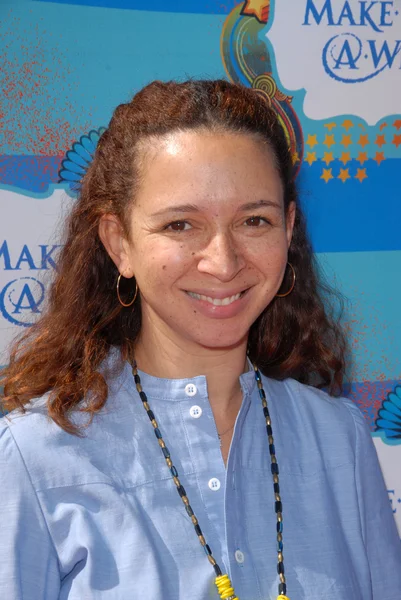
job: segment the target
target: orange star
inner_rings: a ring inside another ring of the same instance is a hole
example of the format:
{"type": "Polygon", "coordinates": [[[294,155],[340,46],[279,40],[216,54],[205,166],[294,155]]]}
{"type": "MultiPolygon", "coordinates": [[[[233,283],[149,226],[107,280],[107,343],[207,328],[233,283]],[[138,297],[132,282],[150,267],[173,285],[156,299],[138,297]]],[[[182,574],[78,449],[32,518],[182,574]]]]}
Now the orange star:
{"type": "Polygon", "coordinates": [[[327,147],[329,150],[331,146],[335,144],[334,135],[334,134],[329,135],[327,134],[326,134],[323,144],[327,146],[327,147]]]}
{"type": "Polygon", "coordinates": [[[393,125],[398,131],[401,127],[401,119],[398,119],[393,122],[393,125]]]}
{"type": "Polygon", "coordinates": [[[318,144],[317,137],[317,136],[315,133],[314,135],[308,134],[307,140],[306,141],[306,145],[308,145],[313,149],[314,146],[318,144]]]}
{"type": "Polygon", "coordinates": [[[374,159],[377,163],[378,165],[382,164],[380,163],[385,160],[384,153],[385,152],[376,152],[374,159]]]}
{"type": "Polygon", "coordinates": [[[342,125],[346,130],[348,133],[348,131],[352,126],[353,128],[353,122],[349,119],[345,119],[342,125]]]}
{"type": "Polygon", "coordinates": [[[333,128],[337,127],[335,122],[331,122],[329,123],[324,124],[324,127],[328,129],[329,132],[331,132],[333,128]]]}
{"type": "Polygon", "coordinates": [[[340,173],[338,176],[338,177],[344,184],[347,179],[350,179],[349,171],[348,167],[347,169],[341,169],[340,167],[340,173]]]}
{"type": "Polygon", "coordinates": [[[398,135],[396,134],[395,133],[393,139],[391,143],[395,145],[397,149],[401,142],[401,134],[398,135]]]}
{"type": "Polygon", "coordinates": [[[330,169],[324,169],[323,167],[323,171],[322,174],[320,178],[324,180],[327,184],[330,179],[333,179],[332,171],[331,167],[330,169]]]}
{"type": "Polygon", "coordinates": [[[379,128],[381,132],[386,126],[387,128],[387,123],[385,122],[383,122],[380,126],[379,128]]]}
{"type": "Polygon", "coordinates": [[[368,135],[366,134],[363,135],[361,134],[357,143],[363,148],[367,145],[369,144],[368,135]]]}
{"type": "Polygon", "coordinates": [[[332,162],[334,161],[333,153],[331,152],[324,152],[324,156],[322,159],[322,160],[327,166],[332,162]]]}
{"type": "Polygon", "coordinates": [[[357,173],[355,176],[360,182],[361,184],[363,180],[367,178],[366,169],[364,168],[362,169],[357,169],[357,173]]]}
{"type": "Polygon", "coordinates": [[[342,152],[342,153],[339,160],[345,165],[346,164],[351,160],[350,152],[342,152]]]}
{"type": "Polygon", "coordinates": [[[307,152],[307,157],[306,155],[305,162],[307,162],[310,166],[317,160],[316,156],[316,152],[307,152]]]}
{"type": "Polygon", "coordinates": [[[343,135],[341,142],[340,142],[343,146],[347,148],[348,146],[352,144],[352,140],[350,135],[343,135]]]}
{"type": "Polygon", "coordinates": [[[291,156],[292,162],[293,165],[300,160],[299,157],[299,155],[297,151],[294,151],[291,156]]]}
{"type": "Polygon", "coordinates": [[[241,12],[242,15],[253,16],[261,23],[265,24],[268,22],[270,7],[270,0],[246,0],[245,6],[243,8],[241,12]]]}
{"type": "Polygon", "coordinates": [[[382,133],[381,135],[377,135],[375,142],[375,144],[379,146],[381,148],[386,142],[385,137],[382,133]]]}
{"type": "Polygon", "coordinates": [[[367,153],[365,152],[359,152],[357,159],[360,164],[363,165],[368,159],[367,153]]]}

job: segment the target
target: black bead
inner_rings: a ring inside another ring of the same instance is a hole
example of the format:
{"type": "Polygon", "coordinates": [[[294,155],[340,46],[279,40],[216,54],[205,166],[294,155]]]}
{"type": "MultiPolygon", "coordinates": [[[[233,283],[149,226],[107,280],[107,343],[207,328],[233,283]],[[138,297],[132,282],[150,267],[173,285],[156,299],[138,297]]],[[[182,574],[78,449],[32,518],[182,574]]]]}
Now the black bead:
{"type": "Polygon", "coordinates": [[[204,547],[205,551],[208,555],[211,555],[211,550],[208,544],[207,543],[204,547]]]}
{"type": "Polygon", "coordinates": [[[268,409],[267,407],[263,407],[263,411],[264,415],[266,418],[270,416],[269,413],[268,409]]]}
{"type": "Polygon", "coordinates": [[[275,504],[275,512],[277,513],[282,512],[282,502],[280,501],[276,501],[275,504]]]}
{"type": "Polygon", "coordinates": [[[275,448],[274,444],[270,444],[269,447],[270,456],[271,455],[275,455],[275,448]]]}
{"type": "Polygon", "coordinates": [[[170,453],[167,447],[162,447],[164,448],[161,448],[165,458],[170,458],[170,453]]]}
{"type": "Polygon", "coordinates": [[[270,425],[266,425],[267,433],[268,436],[272,436],[273,434],[272,427],[270,425]]]}
{"type": "Polygon", "coordinates": [[[198,524],[194,526],[195,532],[196,532],[198,536],[202,536],[202,531],[199,525],[198,524]]]}
{"type": "Polygon", "coordinates": [[[282,574],[284,574],[284,566],[283,562],[279,562],[277,566],[277,571],[279,575],[282,574]]]}
{"type": "Polygon", "coordinates": [[[155,419],[155,418],[154,414],[152,410],[148,410],[147,413],[148,416],[151,421],[155,419]]]}
{"type": "Polygon", "coordinates": [[[216,562],[216,564],[212,566],[214,566],[214,570],[216,575],[216,577],[220,577],[222,574],[222,572],[218,564],[216,562]]]}
{"type": "Polygon", "coordinates": [[[185,508],[187,513],[189,517],[192,517],[194,514],[192,509],[190,505],[185,505],[185,508]]]}
{"type": "Polygon", "coordinates": [[[274,493],[276,494],[280,494],[280,490],[279,483],[274,483],[274,493]]]}
{"type": "Polygon", "coordinates": [[[279,595],[286,595],[287,591],[287,588],[285,583],[280,583],[278,588],[279,592],[279,595]]]}
{"type": "Polygon", "coordinates": [[[140,384],[140,378],[138,374],[135,374],[134,376],[134,380],[136,384],[140,384]]]}
{"type": "Polygon", "coordinates": [[[177,487],[177,490],[180,496],[181,497],[186,496],[186,492],[184,487],[181,485],[177,487]]]}
{"type": "Polygon", "coordinates": [[[271,466],[271,471],[273,475],[276,474],[278,475],[279,473],[278,464],[276,463],[272,463],[271,466]]]}
{"type": "Polygon", "coordinates": [[[147,401],[147,397],[145,393],[146,392],[141,391],[140,393],[139,391],[139,395],[142,401],[145,402],[147,401]]]}

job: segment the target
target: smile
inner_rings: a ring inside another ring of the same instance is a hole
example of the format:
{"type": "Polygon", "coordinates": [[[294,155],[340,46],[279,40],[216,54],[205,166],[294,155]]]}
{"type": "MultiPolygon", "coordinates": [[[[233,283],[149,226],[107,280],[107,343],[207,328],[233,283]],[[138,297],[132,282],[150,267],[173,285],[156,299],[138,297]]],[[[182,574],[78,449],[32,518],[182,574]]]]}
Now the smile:
{"type": "Polygon", "coordinates": [[[187,292],[189,296],[195,299],[200,300],[206,301],[216,306],[226,306],[232,303],[240,298],[244,292],[241,292],[231,296],[219,299],[220,298],[214,298],[207,296],[198,294],[191,292],[187,292]]]}

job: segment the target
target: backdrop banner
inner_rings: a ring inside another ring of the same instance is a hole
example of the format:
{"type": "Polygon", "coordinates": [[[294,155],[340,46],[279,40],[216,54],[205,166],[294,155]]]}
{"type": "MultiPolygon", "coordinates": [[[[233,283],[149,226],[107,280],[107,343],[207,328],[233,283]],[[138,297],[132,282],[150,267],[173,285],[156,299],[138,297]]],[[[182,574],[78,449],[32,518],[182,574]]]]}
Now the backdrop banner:
{"type": "Polygon", "coordinates": [[[1,81],[0,230],[0,365],[7,362],[7,349],[12,339],[34,323],[44,309],[49,281],[56,268],[63,219],[76,198],[77,183],[90,162],[100,135],[115,107],[153,79],[224,78],[254,88],[274,107],[286,132],[313,248],[327,276],[349,300],[345,316],[354,358],[352,377],[344,392],[362,409],[371,430],[386,480],[393,512],[401,530],[401,243],[401,0],[368,2],[333,0],[144,0],[3,0],[0,6],[1,81]]]}

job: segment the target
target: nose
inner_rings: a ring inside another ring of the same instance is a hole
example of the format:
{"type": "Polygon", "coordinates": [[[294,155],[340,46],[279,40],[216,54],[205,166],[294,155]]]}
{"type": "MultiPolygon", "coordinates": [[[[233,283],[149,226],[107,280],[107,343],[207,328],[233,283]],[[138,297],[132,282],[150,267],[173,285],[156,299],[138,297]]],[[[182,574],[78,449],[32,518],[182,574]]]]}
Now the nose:
{"type": "Polygon", "coordinates": [[[211,239],[206,247],[203,251],[201,258],[198,264],[198,271],[209,274],[224,282],[228,282],[232,280],[245,265],[245,259],[242,252],[229,232],[225,233],[221,232],[215,234],[211,239]]]}

